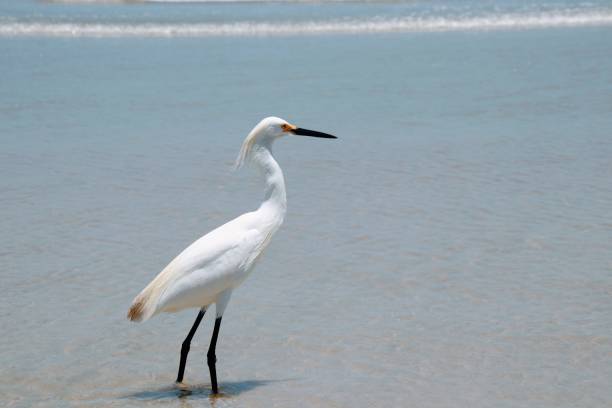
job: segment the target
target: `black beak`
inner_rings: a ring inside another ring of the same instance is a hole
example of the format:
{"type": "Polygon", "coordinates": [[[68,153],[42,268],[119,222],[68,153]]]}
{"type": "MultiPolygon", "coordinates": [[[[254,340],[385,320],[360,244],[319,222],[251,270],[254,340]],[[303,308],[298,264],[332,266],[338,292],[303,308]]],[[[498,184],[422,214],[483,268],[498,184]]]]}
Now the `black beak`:
{"type": "Polygon", "coordinates": [[[292,130],[293,134],[304,136],[308,136],[322,138],[337,139],[337,137],[329,134],[307,129],[299,128],[297,128],[292,130]]]}

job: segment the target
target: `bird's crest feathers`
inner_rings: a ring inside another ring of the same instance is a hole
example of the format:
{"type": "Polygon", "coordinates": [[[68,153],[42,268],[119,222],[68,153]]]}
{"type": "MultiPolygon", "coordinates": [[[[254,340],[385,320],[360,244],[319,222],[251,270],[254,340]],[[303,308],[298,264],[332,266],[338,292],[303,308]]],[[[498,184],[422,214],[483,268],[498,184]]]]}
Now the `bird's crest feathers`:
{"type": "Polygon", "coordinates": [[[254,129],[245,139],[242,145],[238,156],[236,160],[234,168],[237,170],[243,167],[244,163],[249,160],[253,145],[255,140],[256,133],[254,129]]]}
{"type": "Polygon", "coordinates": [[[270,127],[276,125],[280,127],[281,124],[286,124],[286,121],[278,117],[270,116],[260,121],[246,137],[242,145],[237,159],[235,163],[235,169],[239,169],[250,159],[253,148],[259,136],[265,131],[269,131],[270,127]]]}

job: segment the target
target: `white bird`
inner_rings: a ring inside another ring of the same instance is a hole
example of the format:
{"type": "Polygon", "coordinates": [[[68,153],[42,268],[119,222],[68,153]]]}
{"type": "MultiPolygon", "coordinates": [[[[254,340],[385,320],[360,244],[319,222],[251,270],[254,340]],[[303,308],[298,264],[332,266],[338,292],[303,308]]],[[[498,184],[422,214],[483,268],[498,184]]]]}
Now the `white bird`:
{"type": "Polygon", "coordinates": [[[182,344],[177,382],[182,382],[191,341],[208,307],[215,303],[216,319],[207,357],[213,393],[218,394],[215,351],[221,320],[233,290],[242,283],[252,270],[256,262],[282,223],[286,212],[286,193],[283,172],[273,156],[271,147],[275,140],[286,135],[298,135],[328,138],[337,138],[325,133],[299,128],[278,117],[267,117],[255,126],[243,142],[236,164],[238,168],[248,161],[254,163],[265,179],[265,199],[257,210],[243,214],[201,237],[184,250],[161,271],[135,298],[128,312],[128,318],[133,321],[143,321],[161,312],[175,312],[188,308],[199,308],[200,310],[192,327],[182,344]]]}

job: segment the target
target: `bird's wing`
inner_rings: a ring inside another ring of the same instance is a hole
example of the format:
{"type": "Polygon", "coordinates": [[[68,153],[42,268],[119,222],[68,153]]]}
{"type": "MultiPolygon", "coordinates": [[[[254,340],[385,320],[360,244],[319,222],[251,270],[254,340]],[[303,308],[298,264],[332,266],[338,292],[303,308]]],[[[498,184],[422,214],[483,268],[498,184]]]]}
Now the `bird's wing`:
{"type": "Polygon", "coordinates": [[[244,214],[210,232],[193,243],[183,251],[160,272],[157,276],[135,299],[128,313],[128,319],[137,321],[145,320],[161,309],[163,303],[167,303],[176,297],[177,292],[187,291],[191,288],[207,289],[214,291],[226,289],[219,287],[230,278],[227,274],[242,267],[242,263],[248,260],[250,254],[257,249],[261,234],[257,230],[250,228],[248,214],[244,214]]]}

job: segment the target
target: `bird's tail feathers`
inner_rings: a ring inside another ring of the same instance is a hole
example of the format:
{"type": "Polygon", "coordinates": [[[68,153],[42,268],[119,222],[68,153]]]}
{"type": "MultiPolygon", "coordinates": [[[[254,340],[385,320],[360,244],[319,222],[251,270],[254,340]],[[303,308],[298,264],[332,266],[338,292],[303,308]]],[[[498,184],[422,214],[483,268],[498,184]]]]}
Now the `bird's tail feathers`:
{"type": "Polygon", "coordinates": [[[137,322],[144,321],[148,320],[154,313],[154,306],[151,301],[151,290],[147,287],[135,298],[128,312],[127,316],[129,320],[137,322]]]}
{"type": "Polygon", "coordinates": [[[145,321],[157,313],[160,306],[159,301],[165,290],[175,277],[173,268],[174,260],[152,281],[135,298],[127,314],[128,319],[135,321],[145,321]]]}

